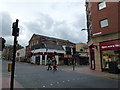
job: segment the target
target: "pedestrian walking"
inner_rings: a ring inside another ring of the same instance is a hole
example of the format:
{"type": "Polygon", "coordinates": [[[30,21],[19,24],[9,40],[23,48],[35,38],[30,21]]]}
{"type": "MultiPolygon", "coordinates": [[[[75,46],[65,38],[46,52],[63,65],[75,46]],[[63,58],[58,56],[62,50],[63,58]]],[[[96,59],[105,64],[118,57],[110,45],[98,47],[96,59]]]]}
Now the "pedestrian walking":
{"type": "Polygon", "coordinates": [[[52,61],[49,57],[48,59],[48,64],[47,62],[48,68],[47,69],[49,72],[49,69],[52,70],[51,63],[52,65],[52,61]]]}
{"type": "Polygon", "coordinates": [[[53,66],[53,70],[57,70],[57,62],[55,58],[52,59],[53,66]]]}

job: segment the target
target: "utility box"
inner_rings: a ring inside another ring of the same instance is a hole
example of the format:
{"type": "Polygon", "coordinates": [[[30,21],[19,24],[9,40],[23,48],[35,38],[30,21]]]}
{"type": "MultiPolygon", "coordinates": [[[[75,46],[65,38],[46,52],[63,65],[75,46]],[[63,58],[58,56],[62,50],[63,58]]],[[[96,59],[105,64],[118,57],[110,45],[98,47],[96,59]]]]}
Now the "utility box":
{"type": "Polygon", "coordinates": [[[115,62],[110,62],[108,63],[109,67],[109,73],[112,73],[117,74],[118,72],[117,63],[115,62]]]}

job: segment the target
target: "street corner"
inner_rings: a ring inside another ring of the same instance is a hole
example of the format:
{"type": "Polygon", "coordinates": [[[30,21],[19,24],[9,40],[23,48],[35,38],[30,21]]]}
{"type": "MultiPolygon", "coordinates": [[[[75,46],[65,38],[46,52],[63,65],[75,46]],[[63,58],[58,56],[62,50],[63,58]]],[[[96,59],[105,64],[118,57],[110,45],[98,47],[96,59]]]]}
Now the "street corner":
{"type": "Polygon", "coordinates": [[[24,88],[22,85],[15,80],[15,83],[14,88],[24,88]]]}
{"type": "MultiPolygon", "coordinates": [[[[3,77],[2,80],[2,88],[10,88],[10,78],[6,77],[3,77]]],[[[14,85],[14,88],[23,88],[23,86],[15,80],[14,83],[15,81],[14,85]]]]}
{"type": "Polygon", "coordinates": [[[120,80],[120,74],[114,74],[106,73],[104,76],[108,78],[119,80],[120,80]]]}

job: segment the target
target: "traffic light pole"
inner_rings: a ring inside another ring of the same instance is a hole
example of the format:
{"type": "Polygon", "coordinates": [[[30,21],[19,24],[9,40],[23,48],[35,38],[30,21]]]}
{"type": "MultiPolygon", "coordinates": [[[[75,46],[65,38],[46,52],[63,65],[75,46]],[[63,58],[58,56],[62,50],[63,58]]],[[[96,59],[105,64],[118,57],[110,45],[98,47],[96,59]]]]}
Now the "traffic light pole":
{"type": "Polygon", "coordinates": [[[75,69],[75,59],[76,49],[77,48],[73,47],[73,72],[75,69]]]}
{"type": "Polygon", "coordinates": [[[16,48],[17,40],[17,36],[15,36],[14,39],[14,43],[13,54],[12,67],[11,77],[10,90],[13,90],[14,86],[14,77],[15,65],[16,52],[16,48]]]}
{"type": "Polygon", "coordinates": [[[75,70],[74,67],[74,58],[73,61],[73,72],[75,70]]]}
{"type": "Polygon", "coordinates": [[[16,32],[18,29],[18,18],[15,23],[17,25],[13,26],[13,34],[12,34],[14,37],[14,41],[13,54],[12,67],[11,76],[10,89],[11,90],[13,90],[14,86],[14,77],[15,65],[16,51],[17,37],[19,34],[20,33],[16,32]]]}
{"type": "MultiPolygon", "coordinates": [[[[74,65],[74,58],[73,58],[73,71],[75,70],[75,65],[74,65]]],[[[74,56],[73,56],[74,57],[74,56]]]]}

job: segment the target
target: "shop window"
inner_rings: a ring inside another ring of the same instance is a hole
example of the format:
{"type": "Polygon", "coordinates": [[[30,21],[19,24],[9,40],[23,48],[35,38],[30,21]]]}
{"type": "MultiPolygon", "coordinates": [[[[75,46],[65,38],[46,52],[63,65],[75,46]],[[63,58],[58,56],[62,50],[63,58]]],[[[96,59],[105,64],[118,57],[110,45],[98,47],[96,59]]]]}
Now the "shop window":
{"type": "Polygon", "coordinates": [[[118,69],[120,69],[120,53],[119,55],[120,49],[116,50],[110,50],[102,51],[102,63],[103,69],[109,69],[109,64],[108,66],[109,62],[116,62],[117,64],[118,69]]]}
{"type": "Polygon", "coordinates": [[[108,19],[102,19],[104,20],[100,20],[100,27],[103,28],[108,26],[108,19]]]}
{"type": "Polygon", "coordinates": [[[105,8],[106,8],[106,2],[104,0],[103,2],[99,2],[98,5],[98,9],[101,10],[105,8]]]}
{"type": "Polygon", "coordinates": [[[42,60],[45,60],[45,55],[42,55],[42,60]]]}

